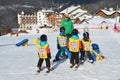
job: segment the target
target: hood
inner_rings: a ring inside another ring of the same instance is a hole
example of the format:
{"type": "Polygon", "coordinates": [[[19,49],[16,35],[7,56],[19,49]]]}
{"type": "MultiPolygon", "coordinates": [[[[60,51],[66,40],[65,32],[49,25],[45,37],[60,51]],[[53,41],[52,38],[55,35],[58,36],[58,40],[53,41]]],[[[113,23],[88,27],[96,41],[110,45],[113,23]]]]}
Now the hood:
{"type": "Polygon", "coordinates": [[[45,41],[39,43],[41,44],[39,45],[43,46],[47,44],[47,42],[45,41]]]}
{"type": "Polygon", "coordinates": [[[76,39],[80,38],[79,37],[75,35],[71,35],[73,36],[70,38],[76,39]]]}

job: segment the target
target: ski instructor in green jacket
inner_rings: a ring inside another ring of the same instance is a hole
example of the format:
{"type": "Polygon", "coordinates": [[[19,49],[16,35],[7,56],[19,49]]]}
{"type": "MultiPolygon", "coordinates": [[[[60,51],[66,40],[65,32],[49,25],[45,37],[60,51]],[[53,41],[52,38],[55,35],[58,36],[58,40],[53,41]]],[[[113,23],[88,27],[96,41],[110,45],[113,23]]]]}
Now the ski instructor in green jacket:
{"type": "MultiPolygon", "coordinates": [[[[66,13],[64,14],[65,18],[61,21],[61,27],[64,27],[65,29],[65,33],[67,37],[68,40],[71,36],[71,34],[74,28],[72,21],[70,18],[70,15],[66,13]]],[[[66,56],[65,53],[64,49],[63,51],[62,49],[61,56],[65,57],[63,56],[66,56]]]]}
{"type": "Polygon", "coordinates": [[[61,22],[61,27],[64,27],[65,29],[65,33],[68,39],[70,38],[72,31],[74,28],[72,21],[70,18],[69,14],[66,13],[65,15],[64,13],[65,19],[64,18],[61,22]]]}

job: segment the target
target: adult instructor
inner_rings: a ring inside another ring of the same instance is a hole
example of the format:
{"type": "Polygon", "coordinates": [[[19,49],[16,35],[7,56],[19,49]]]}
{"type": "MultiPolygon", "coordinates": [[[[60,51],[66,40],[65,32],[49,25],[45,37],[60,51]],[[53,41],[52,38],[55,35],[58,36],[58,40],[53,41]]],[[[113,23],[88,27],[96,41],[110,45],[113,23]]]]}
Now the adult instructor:
{"type": "MultiPolygon", "coordinates": [[[[65,17],[61,22],[61,27],[64,27],[65,29],[65,33],[67,37],[67,39],[68,41],[71,36],[72,32],[74,28],[72,21],[70,18],[69,14],[65,13],[64,16],[65,17]]],[[[67,57],[65,53],[65,50],[62,50],[61,54],[61,58],[62,56],[65,57],[63,56],[67,57]]]]}
{"type": "Polygon", "coordinates": [[[61,27],[64,27],[65,29],[65,33],[68,39],[70,38],[72,31],[74,28],[72,21],[70,18],[69,14],[65,13],[64,15],[65,17],[61,22],[61,27]]]}

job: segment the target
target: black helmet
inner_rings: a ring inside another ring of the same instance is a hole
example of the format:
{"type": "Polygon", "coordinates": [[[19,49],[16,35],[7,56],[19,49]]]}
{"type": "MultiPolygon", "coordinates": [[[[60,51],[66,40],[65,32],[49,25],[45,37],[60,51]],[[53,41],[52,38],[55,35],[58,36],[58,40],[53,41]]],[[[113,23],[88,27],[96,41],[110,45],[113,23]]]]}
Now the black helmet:
{"type": "Polygon", "coordinates": [[[65,28],[64,27],[60,27],[60,32],[65,32],[65,28]]]}
{"type": "Polygon", "coordinates": [[[47,41],[47,37],[44,33],[42,36],[41,34],[40,40],[43,41],[47,41]]]}
{"type": "Polygon", "coordinates": [[[88,37],[89,39],[89,33],[88,32],[84,32],[83,35],[83,37],[88,37]]]}
{"type": "Polygon", "coordinates": [[[73,29],[72,34],[74,35],[78,35],[78,30],[77,29],[73,29]]]}

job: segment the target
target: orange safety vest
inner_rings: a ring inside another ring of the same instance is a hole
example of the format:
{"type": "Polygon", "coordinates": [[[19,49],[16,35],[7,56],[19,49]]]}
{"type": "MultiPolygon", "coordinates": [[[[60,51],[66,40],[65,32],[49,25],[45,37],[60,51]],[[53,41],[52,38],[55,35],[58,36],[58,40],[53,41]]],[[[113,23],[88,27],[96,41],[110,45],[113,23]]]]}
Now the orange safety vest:
{"type": "Polygon", "coordinates": [[[43,58],[44,59],[48,58],[46,49],[48,46],[48,44],[47,44],[43,46],[42,47],[39,43],[38,46],[38,54],[39,58],[43,58]]]}
{"type": "Polygon", "coordinates": [[[59,34],[58,39],[58,45],[59,43],[60,47],[64,47],[68,45],[66,43],[67,37],[65,36],[60,36],[59,34]]]}
{"type": "Polygon", "coordinates": [[[68,45],[69,51],[74,52],[79,52],[80,44],[80,39],[77,39],[69,38],[69,42],[68,45]]]}
{"type": "Polygon", "coordinates": [[[90,51],[90,41],[91,40],[87,41],[82,40],[83,46],[84,51],[90,51]]]}

